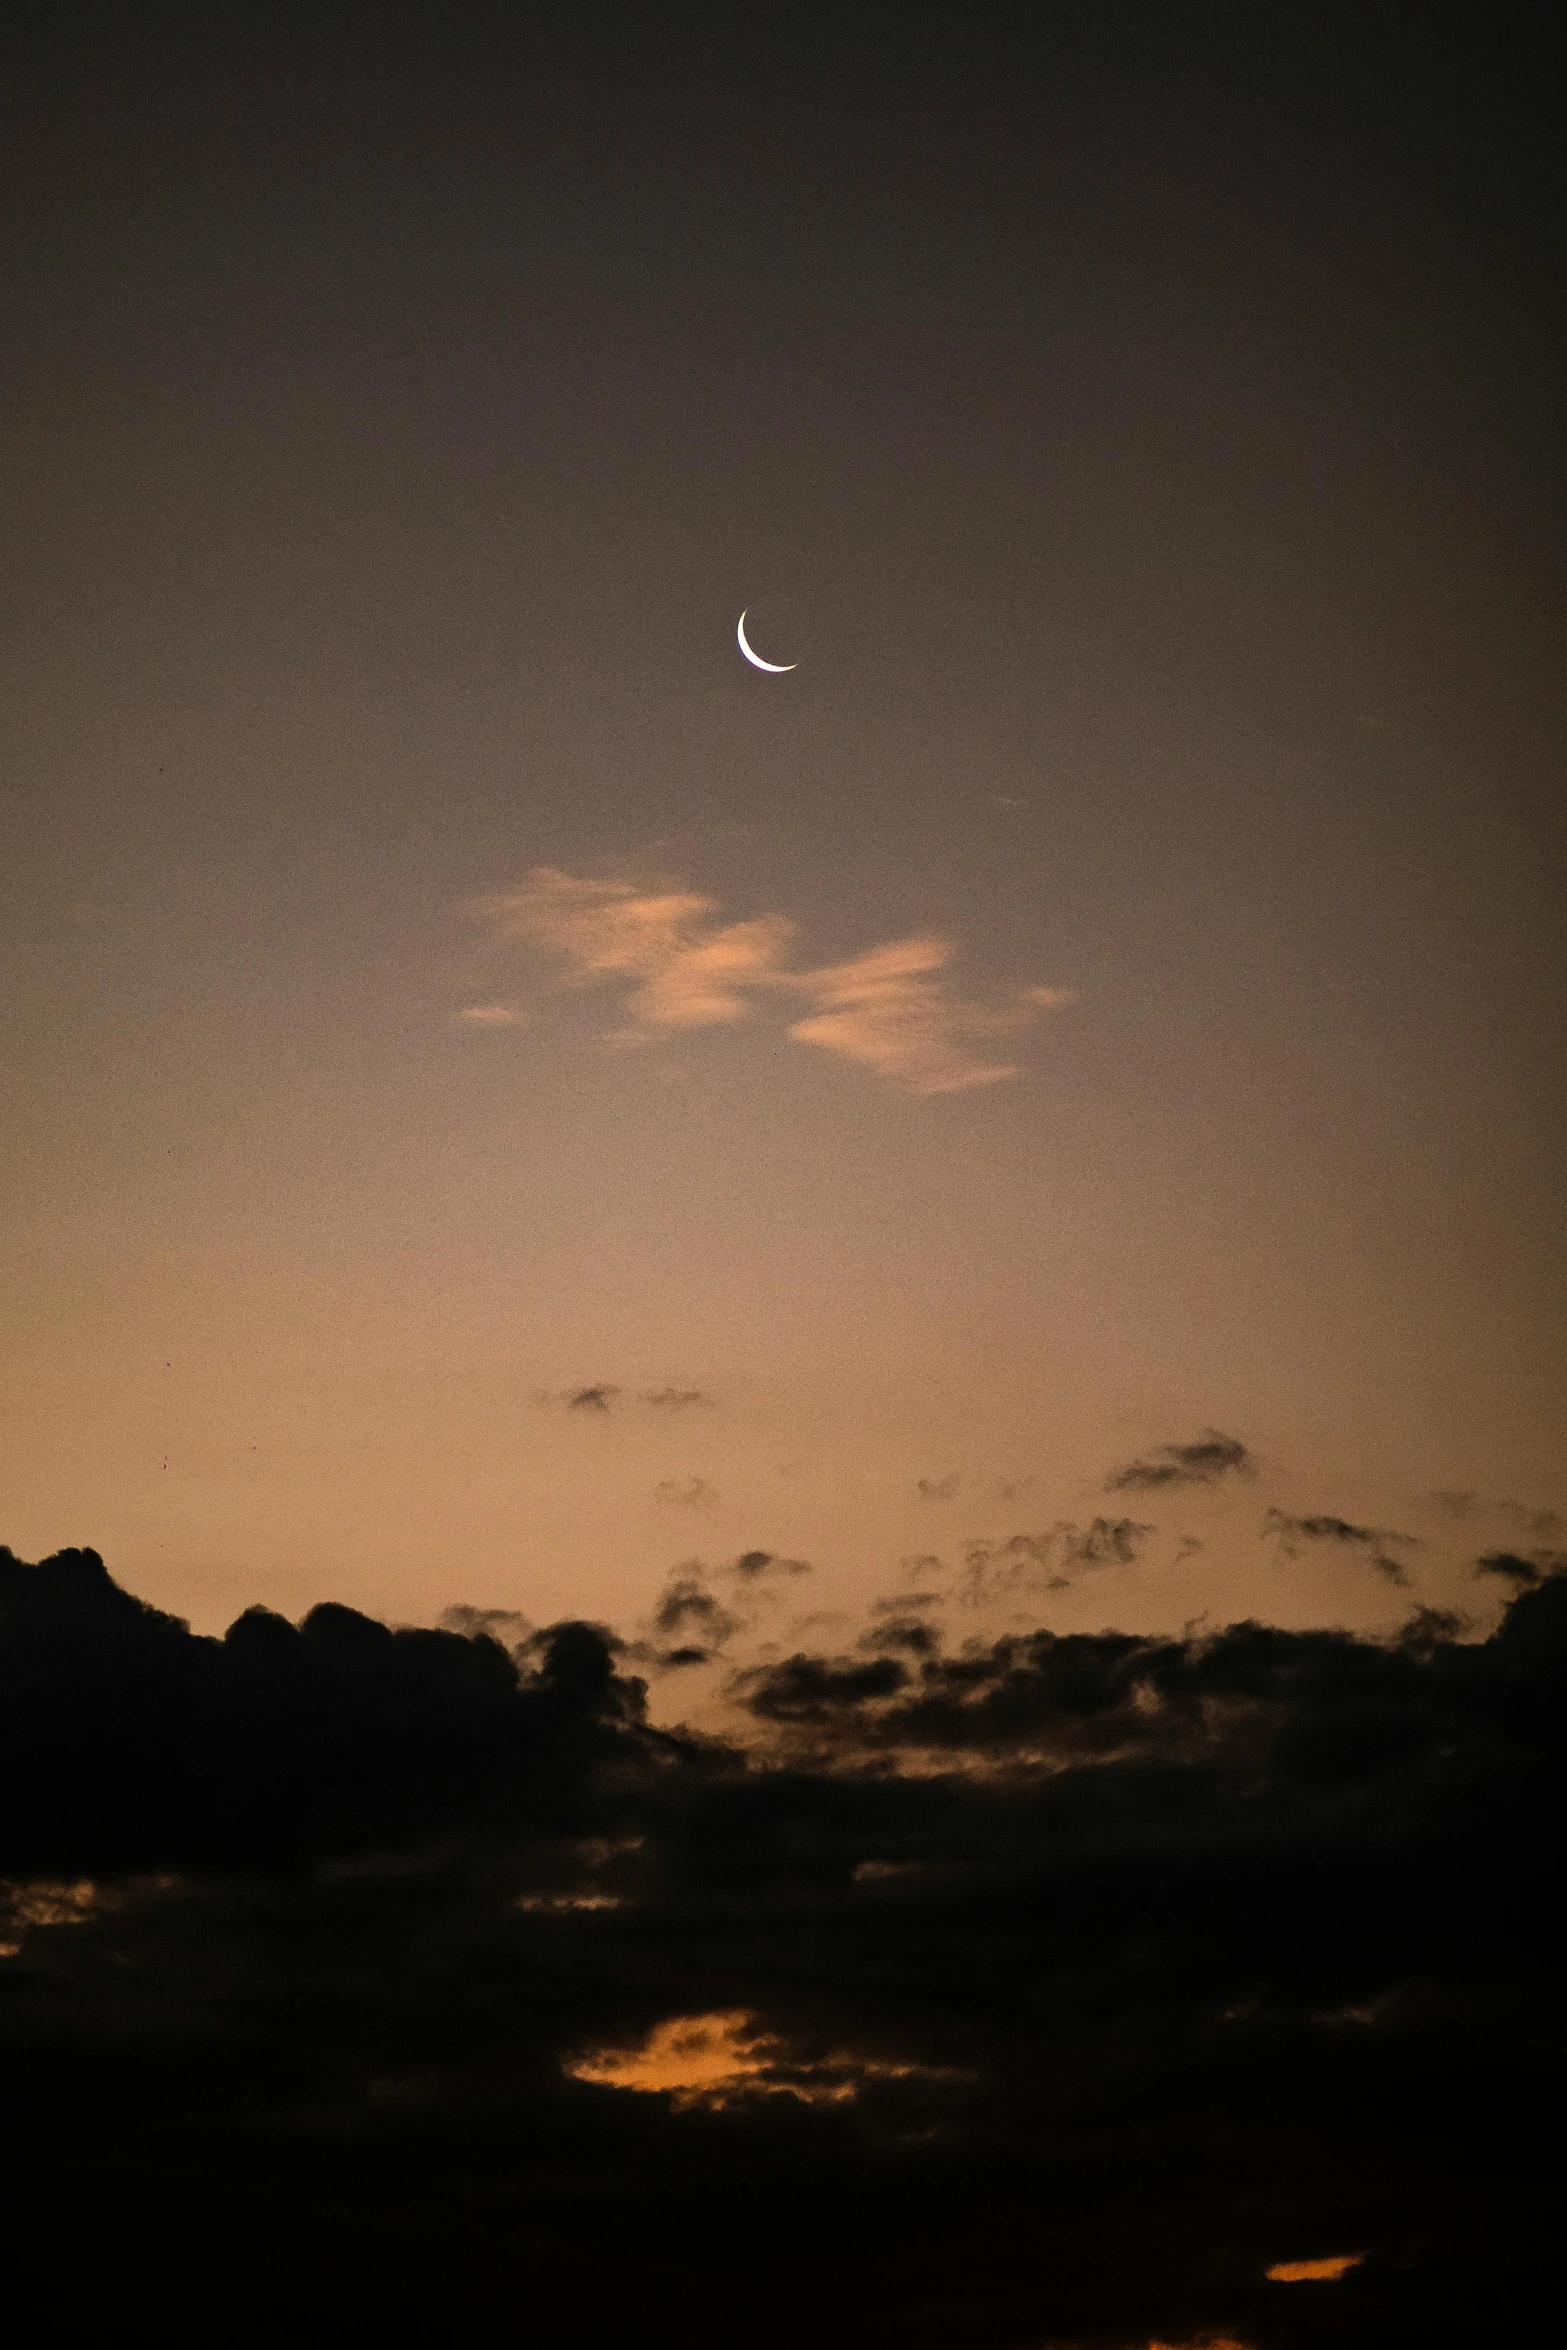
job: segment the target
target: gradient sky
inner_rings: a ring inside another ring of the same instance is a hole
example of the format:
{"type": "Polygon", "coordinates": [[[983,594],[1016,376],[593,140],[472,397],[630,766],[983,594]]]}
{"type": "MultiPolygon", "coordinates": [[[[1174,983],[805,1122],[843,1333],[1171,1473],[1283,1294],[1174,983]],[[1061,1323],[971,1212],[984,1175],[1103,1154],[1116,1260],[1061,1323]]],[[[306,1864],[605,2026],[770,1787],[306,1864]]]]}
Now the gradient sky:
{"type": "Polygon", "coordinates": [[[426,1623],[457,1602],[642,1625],[670,1571],[759,1549],[812,1561],[808,1608],[827,1622],[897,1588],[975,1589],[1009,1542],[1128,1516],[1152,1531],[1030,1612],[1030,1623],[1395,1622],[1417,1602],[1493,1614],[1474,1556],[1559,1545],[1564,1475],[1562,478],[1549,80],[1504,16],[1450,46],[1356,11],[1068,8],[796,15],[312,11],[74,14],[11,49],[0,160],[5,689],[0,714],[0,951],[5,971],[3,1534],[24,1555],[91,1542],[129,1588],[211,1630],[257,1599],[294,1614],[323,1597],[426,1623]],[[1111,1472],[1218,1429],[1255,1470],[1106,1490],[1111,1472]],[[743,605],[759,649],[791,675],[753,672],[734,642],[743,605]]]}

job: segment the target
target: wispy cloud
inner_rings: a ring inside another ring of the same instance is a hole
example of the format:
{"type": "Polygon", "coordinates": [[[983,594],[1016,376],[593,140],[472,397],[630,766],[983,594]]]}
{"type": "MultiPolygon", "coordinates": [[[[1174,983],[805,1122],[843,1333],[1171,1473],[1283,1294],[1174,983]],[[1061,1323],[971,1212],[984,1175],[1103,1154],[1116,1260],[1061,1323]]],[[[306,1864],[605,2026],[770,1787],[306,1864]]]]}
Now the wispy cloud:
{"type": "Polygon", "coordinates": [[[740,1626],[739,1621],[705,1588],[700,1568],[693,1567],[672,1574],[657,1604],[653,1623],[662,1640],[675,1643],[677,1655],[695,1646],[710,1654],[722,1648],[740,1626]]]}
{"type": "Polygon", "coordinates": [[[1232,1472],[1247,1476],[1255,1475],[1255,1462],[1244,1442],[1209,1428],[1189,1444],[1168,1444],[1110,1473],[1106,1480],[1107,1491],[1149,1491],[1176,1485],[1213,1485],[1232,1472]]]}
{"type": "Polygon", "coordinates": [[[479,899],[473,911],[501,937],[518,939],[557,955],[585,982],[618,979],[633,982],[626,1004],[629,1021],[621,1039],[634,1042],[655,1033],[730,1024],[746,1018],[752,1006],[740,990],[776,979],[795,926],[779,915],[726,925],[716,923],[717,903],[706,896],[679,888],[643,889],[632,883],[579,878],[550,867],[536,867],[518,887],[479,899]]]}
{"type": "Polygon", "coordinates": [[[661,1503],[690,1508],[705,1508],[715,1503],[719,1497],[715,1489],[702,1477],[694,1475],[685,1479],[667,1478],[661,1481],[655,1489],[655,1499],[661,1503]]]}
{"type": "Polygon", "coordinates": [[[730,1571],[744,1582],[755,1584],[768,1574],[791,1577],[812,1571],[810,1562],[792,1557],[782,1557],[756,1548],[741,1554],[735,1561],[730,1571]]]}
{"type": "Polygon", "coordinates": [[[608,1412],[614,1399],[620,1392],[619,1387],[606,1383],[599,1383],[576,1390],[568,1397],[568,1409],[608,1412]]]}
{"type": "MultiPolygon", "coordinates": [[[[781,1595],[776,1587],[811,1571],[809,1562],[754,1550],[713,1571],[695,1557],[672,1569],[646,1628],[649,1635],[631,1651],[640,1661],[662,1671],[707,1663],[720,1656],[736,1635],[754,1632],[760,1619],[776,1613],[781,1595]]],[[[700,1478],[682,1486],[670,1479],[656,1491],[658,1500],[699,1507],[719,1498],[700,1478]]]]}
{"type": "Polygon", "coordinates": [[[517,940],[557,957],[581,984],[623,983],[625,1023],[612,1034],[619,1043],[645,1042],[663,1034],[738,1023],[751,1015],[758,990],[804,998],[808,1008],[787,1030],[791,1038],[869,1068],[900,1089],[923,1096],[962,1091],[1016,1075],[1016,1063],[990,1057],[985,1046],[1031,1027],[1044,1012],[1074,999],[1070,989],[1031,985],[992,1005],[967,1001],[954,993],[946,972],[955,952],[952,940],[932,933],[892,940],[838,964],[802,971],[786,964],[797,926],[779,913],[726,924],[714,899],[683,888],[589,879],[538,866],[517,887],[476,900],[473,913],[500,939],[517,940]]]}
{"type": "Polygon", "coordinates": [[[1264,1521],[1263,1536],[1277,1538],[1283,1556],[1295,1560],[1303,1544],[1325,1544],[1367,1552],[1372,1566],[1394,1585],[1406,1586],[1408,1578],[1402,1563],[1389,1553],[1395,1547],[1419,1548],[1419,1538],[1393,1530],[1357,1525],[1331,1514],[1296,1517],[1276,1508],[1269,1508],[1264,1521]]]}
{"type": "Polygon", "coordinates": [[[1007,1596],[1018,1597],[1068,1588],[1079,1573],[1111,1566],[1135,1565],[1144,1539],[1157,1531],[1152,1525],[1127,1518],[1108,1519],[1099,1515],[1084,1529],[1064,1520],[1038,1534],[1018,1533],[1004,1540],[972,1539],[964,1547],[966,1578],[962,1596],[969,1605],[987,1604],[1007,1596]]]}
{"type": "MultiPolygon", "coordinates": [[[[609,1413],[628,1392],[618,1383],[604,1380],[564,1390],[543,1390],[535,1392],[532,1399],[536,1405],[549,1407],[562,1406],[570,1410],[609,1413]]],[[[639,1391],[632,1401],[663,1412],[683,1412],[694,1408],[715,1409],[715,1399],[702,1389],[666,1387],[639,1391]]]]}
{"type": "Polygon", "coordinates": [[[907,1091],[928,1095],[960,1091],[1005,1080],[1017,1074],[1017,1064],[986,1059],[974,1049],[978,1042],[1017,1034],[1033,1024],[1042,1010],[1070,999],[1070,991],[1031,987],[1009,1004],[987,1007],[952,996],[944,975],[954,951],[951,941],[933,934],[889,942],[845,963],[797,976],[791,983],[806,993],[818,1008],[789,1028],[790,1036],[866,1065],[907,1091]]]}
{"type": "Polygon", "coordinates": [[[1478,1576],[1500,1577],[1521,1590],[1567,1572],[1567,1553],[1541,1549],[1526,1557],[1503,1551],[1488,1552],[1477,1559],[1473,1571],[1478,1576]]]}

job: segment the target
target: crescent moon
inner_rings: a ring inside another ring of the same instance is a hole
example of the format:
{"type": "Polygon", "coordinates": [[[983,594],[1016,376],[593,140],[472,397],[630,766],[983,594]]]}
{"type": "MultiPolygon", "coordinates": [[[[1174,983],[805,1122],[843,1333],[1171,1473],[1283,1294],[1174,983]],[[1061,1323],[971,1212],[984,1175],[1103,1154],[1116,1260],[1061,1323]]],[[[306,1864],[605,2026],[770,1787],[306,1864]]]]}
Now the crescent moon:
{"type": "Polygon", "coordinates": [[[747,612],[743,609],[737,627],[737,636],[739,648],[746,660],[759,670],[770,673],[783,674],[793,670],[798,664],[773,664],[762,659],[754,652],[747,639],[744,625],[747,612]]]}

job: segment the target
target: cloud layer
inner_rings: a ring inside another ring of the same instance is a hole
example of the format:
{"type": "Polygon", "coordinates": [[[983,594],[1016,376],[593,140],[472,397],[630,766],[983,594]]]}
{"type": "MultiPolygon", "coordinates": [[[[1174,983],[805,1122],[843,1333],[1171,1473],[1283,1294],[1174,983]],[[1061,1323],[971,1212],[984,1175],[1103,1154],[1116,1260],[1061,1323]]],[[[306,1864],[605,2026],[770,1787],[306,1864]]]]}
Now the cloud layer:
{"type": "MultiPolygon", "coordinates": [[[[587,2350],[644,2339],[834,2350],[886,2338],[923,2350],[1238,2342],[1248,2350],[1410,2350],[1513,2338],[1554,2279],[1559,2191],[1537,2133],[1561,2095],[1562,1991],[1550,1888],[1567,1786],[1567,1577],[1541,1572],[1481,1642],[1423,1615],[1390,1641],[1240,1623],[1198,1639],[1030,1632],[949,1648],[917,1593],[885,1606],[860,1645],[765,1660],[742,1679],[751,1746],[652,1729],[625,1650],[602,1628],[570,1622],[539,1632],[476,1608],[445,1632],[397,1631],[331,1604],[294,1625],[258,1609],[208,1640],[122,1591],[91,1551],[28,1565],[0,1552],[0,2070],[8,2106],[12,2292],[69,2278],[73,2332],[155,2305],[164,2339],[210,2339],[214,2271],[267,2339],[432,2335],[587,2350]]],[[[693,1569],[659,1603],[663,1637],[711,1644],[732,1611],[693,1569]]],[[[749,1552],[722,1573],[726,1597],[798,1568],[749,1552]]],[[[1117,1520],[1087,1530],[1076,1547],[1118,1556],[1117,1520]]]]}
{"type": "Polygon", "coordinates": [[[781,914],[724,924],[715,900],[685,889],[576,877],[551,867],[535,867],[519,886],[476,900],[474,914],[496,939],[523,943],[556,958],[581,984],[620,983],[625,1019],[614,1040],[632,1044],[683,1031],[737,1024],[751,1016],[761,993],[804,1000],[807,1010],[788,1025],[788,1036],[868,1068],[903,1090],[924,1095],[958,1092],[1015,1076],[1017,1064],[986,1057],[984,1045],[1025,1031],[1047,1010],[1072,1000],[1071,990],[1033,985],[996,1004],[971,1003],[954,993],[947,976],[954,943],[937,934],[918,934],[887,942],[847,961],[815,969],[792,969],[787,961],[797,926],[781,914]]]}

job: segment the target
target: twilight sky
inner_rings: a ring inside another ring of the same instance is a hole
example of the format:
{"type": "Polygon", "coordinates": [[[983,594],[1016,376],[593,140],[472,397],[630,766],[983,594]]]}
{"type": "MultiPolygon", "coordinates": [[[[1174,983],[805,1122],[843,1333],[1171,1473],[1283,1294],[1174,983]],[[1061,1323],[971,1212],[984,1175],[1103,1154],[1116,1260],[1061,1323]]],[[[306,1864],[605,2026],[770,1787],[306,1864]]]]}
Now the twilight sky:
{"type": "Polygon", "coordinates": [[[1042,0],[1024,8],[57,6],[0,35],[0,2195],[11,2293],[110,2340],[431,2341],[540,2350],[1458,2350],[1536,2340],[1559,2281],[1566,1994],[1552,1897],[1567,1810],[1567,1191],[1560,84],[1546,11],[1042,0]]]}
{"type": "Polygon", "coordinates": [[[0,950],[5,972],[4,1534],[25,1555],[92,1542],[131,1589],[213,1631],[255,1599],[295,1615],[323,1597],[424,1624],[457,1604],[604,1618],[651,1644],[756,1551],[813,1569],[768,1577],[767,1641],[918,1587],[965,1625],[1395,1624],[1417,1603],[1496,1615],[1474,1558],[1552,1551],[1565,1507],[1560,310],[1540,18],[1479,13],[1439,34],[1383,11],[1069,7],[969,12],[374,11],[72,12],[10,45],[0,162],[5,688],[0,710],[0,950]]]}

